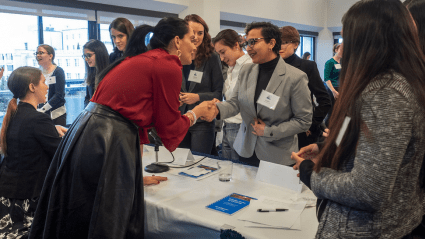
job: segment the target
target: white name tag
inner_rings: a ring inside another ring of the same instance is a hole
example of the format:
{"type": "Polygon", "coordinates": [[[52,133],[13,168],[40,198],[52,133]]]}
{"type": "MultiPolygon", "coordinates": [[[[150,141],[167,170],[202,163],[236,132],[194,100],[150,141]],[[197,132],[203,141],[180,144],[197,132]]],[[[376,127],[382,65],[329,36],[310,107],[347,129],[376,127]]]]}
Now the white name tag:
{"type": "Polygon", "coordinates": [[[335,68],[338,70],[341,69],[341,64],[335,64],[335,68]]]}
{"type": "Polygon", "coordinates": [[[336,140],[336,142],[335,142],[337,147],[339,146],[346,131],[349,123],[351,119],[350,117],[346,116],[340,130],[336,140]]]}
{"type": "Polygon", "coordinates": [[[48,77],[46,80],[46,84],[48,85],[57,83],[56,82],[56,77],[54,76],[50,76],[52,77],[48,77]]]}
{"type": "Polygon", "coordinates": [[[199,83],[201,83],[202,80],[203,72],[192,70],[190,72],[188,81],[199,83]]]}
{"type": "Polygon", "coordinates": [[[262,90],[262,92],[259,97],[257,101],[257,103],[262,105],[270,109],[275,110],[277,104],[280,98],[280,97],[268,92],[264,90],[262,90]]]}

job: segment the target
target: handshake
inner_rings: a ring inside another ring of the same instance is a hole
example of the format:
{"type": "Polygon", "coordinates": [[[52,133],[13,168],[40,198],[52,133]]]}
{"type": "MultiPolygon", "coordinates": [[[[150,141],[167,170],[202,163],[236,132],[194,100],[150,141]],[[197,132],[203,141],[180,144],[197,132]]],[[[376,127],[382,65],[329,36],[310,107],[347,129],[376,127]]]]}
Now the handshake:
{"type": "Polygon", "coordinates": [[[192,110],[196,115],[196,116],[202,120],[208,121],[209,122],[213,121],[216,117],[218,115],[219,111],[216,105],[216,103],[220,102],[219,100],[215,99],[214,99],[210,101],[205,101],[200,104],[197,106],[192,110]]]}

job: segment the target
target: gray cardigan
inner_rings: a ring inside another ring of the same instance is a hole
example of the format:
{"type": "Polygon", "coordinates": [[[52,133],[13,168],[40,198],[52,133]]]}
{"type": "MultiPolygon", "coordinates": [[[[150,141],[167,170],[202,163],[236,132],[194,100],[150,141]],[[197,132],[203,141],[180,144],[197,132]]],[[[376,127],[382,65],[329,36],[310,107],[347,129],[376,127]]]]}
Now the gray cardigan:
{"type": "Polygon", "coordinates": [[[363,104],[361,110],[361,116],[367,129],[361,131],[355,155],[347,160],[340,171],[323,167],[319,173],[313,172],[311,179],[311,188],[318,198],[324,198],[329,200],[320,221],[316,238],[401,238],[411,232],[421,221],[424,210],[424,194],[419,185],[419,176],[425,150],[425,116],[420,110],[411,87],[401,75],[393,74],[393,80],[387,75],[370,83],[362,93],[363,104]]]}

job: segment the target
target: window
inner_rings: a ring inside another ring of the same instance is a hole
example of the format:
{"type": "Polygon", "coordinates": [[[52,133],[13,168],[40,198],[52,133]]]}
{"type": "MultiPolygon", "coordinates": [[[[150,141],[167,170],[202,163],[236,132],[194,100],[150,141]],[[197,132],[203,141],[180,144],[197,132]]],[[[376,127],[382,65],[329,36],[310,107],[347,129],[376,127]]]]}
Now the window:
{"type": "Polygon", "coordinates": [[[37,66],[37,62],[34,58],[33,60],[33,66],[36,67],[37,66]]]}
{"type": "Polygon", "coordinates": [[[69,45],[68,44],[66,48],[67,48],[68,51],[69,49],[69,45]]]}
{"type": "Polygon", "coordinates": [[[77,73],[76,76],[77,79],[80,79],[80,73],[77,73]]]}
{"type": "Polygon", "coordinates": [[[109,31],[109,24],[100,24],[100,39],[105,45],[107,49],[109,54],[111,54],[113,51],[113,46],[109,31]]]}
{"type": "Polygon", "coordinates": [[[75,45],[71,46],[73,47],[73,50],[75,50],[75,45]]]}
{"type": "Polygon", "coordinates": [[[6,67],[7,71],[12,72],[14,68],[13,65],[7,65],[7,69],[6,67]]]}
{"type": "Polygon", "coordinates": [[[66,40],[68,40],[68,35],[66,35],[66,40]]]}
{"type": "Polygon", "coordinates": [[[62,66],[62,64],[60,63],[62,63],[61,59],[57,59],[57,64],[58,66],[62,66]]]}
{"type": "Polygon", "coordinates": [[[74,39],[74,34],[72,34],[72,39],[74,39]]]}
{"type": "Polygon", "coordinates": [[[71,79],[71,73],[66,73],[66,79],[71,79]]]}
{"type": "MultiPolygon", "coordinates": [[[[78,67],[79,65],[79,59],[74,59],[75,63],[75,66],[78,67]]],[[[78,76],[77,78],[79,78],[78,76]]],[[[79,74],[79,73],[78,72],[78,74],[79,74]]]]}
{"type": "Polygon", "coordinates": [[[66,66],[70,66],[70,60],[68,59],[66,59],[66,66]]]}

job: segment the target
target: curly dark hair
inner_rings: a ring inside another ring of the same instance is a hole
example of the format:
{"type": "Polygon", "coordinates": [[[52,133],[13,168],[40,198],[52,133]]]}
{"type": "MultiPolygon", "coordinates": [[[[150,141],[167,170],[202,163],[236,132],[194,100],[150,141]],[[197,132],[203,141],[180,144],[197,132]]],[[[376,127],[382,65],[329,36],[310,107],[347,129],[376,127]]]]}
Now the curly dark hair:
{"type": "Polygon", "coordinates": [[[253,22],[251,23],[246,25],[245,32],[247,36],[250,30],[261,28],[261,33],[264,38],[266,38],[263,40],[267,43],[269,43],[271,39],[275,39],[276,43],[272,50],[278,55],[281,48],[282,39],[281,38],[281,32],[277,26],[269,22],[253,22]]]}
{"type": "Polygon", "coordinates": [[[200,67],[203,62],[211,56],[214,51],[214,48],[211,41],[211,37],[208,31],[209,31],[208,25],[206,23],[201,17],[195,14],[190,14],[192,15],[187,15],[184,19],[185,21],[190,22],[190,21],[202,24],[204,28],[204,37],[200,46],[198,47],[195,59],[195,65],[196,67],[200,67]]]}

